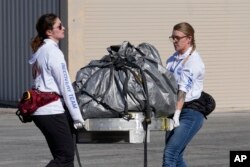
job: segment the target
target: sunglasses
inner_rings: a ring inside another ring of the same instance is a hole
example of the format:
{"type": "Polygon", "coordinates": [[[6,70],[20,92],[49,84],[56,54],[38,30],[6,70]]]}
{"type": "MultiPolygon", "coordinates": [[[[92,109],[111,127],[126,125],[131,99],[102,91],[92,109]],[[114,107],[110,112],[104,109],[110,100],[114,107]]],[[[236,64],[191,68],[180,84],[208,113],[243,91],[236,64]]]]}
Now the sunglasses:
{"type": "Polygon", "coordinates": [[[55,29],[59,28],[57,29],[62,30],[63,26],[60,22],[60,25],[56,27],[52,28],[55,29]]]}
{"type": "Polygon", "coordinates": [[[175,36],[170,36],[169,39],[171,42],[177,41],[177,42],[186,37],[188,36],[181,36],[183,37],[175,36]]]}

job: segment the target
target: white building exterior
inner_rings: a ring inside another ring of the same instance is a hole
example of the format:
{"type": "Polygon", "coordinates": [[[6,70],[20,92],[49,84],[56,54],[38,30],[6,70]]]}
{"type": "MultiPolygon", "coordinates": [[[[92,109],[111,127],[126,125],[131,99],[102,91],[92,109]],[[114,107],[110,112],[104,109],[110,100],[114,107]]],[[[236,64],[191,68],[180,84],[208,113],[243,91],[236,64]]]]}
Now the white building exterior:
{"type": "Polygon", "coordinates": [[[173,1],[159,0],[129,0],[125,1],[119,0],[76,0],[74,1],[69,1],[68,10],[68,20],[69,38],[68,42],[69,50],[69,68],[73,79],[77,71],[91,60],[100,58],[107,53],[106,48],[111,45],[121,43],[125,40],[130,41],[132,44],[137,45],[142,42],[147,42],[153,44],[159,51],[164,62],[173,51],[173,47],[168,38],[172,32],[172,27],[179,22],[189,22],[195,29],[197,49],[202,56],[206,66],[205,90],[213,95],[217,102],[217,106],[216,111],[240,110],[250,110],[250,90],[249,86],[250,80],[250,57],[249,53],[250,39],[250,0],[209,0],[205,1],[195,0],[177,0],[173,1]]]}

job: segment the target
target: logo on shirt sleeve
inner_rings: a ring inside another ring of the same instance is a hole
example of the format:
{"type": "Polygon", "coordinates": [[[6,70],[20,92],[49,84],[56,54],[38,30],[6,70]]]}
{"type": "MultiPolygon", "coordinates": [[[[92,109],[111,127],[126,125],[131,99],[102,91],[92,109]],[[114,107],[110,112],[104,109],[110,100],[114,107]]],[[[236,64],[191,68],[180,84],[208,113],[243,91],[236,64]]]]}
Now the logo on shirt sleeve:
{"type": "Polygon", "coordinates": [[[78,104],[75,97],[73,93],[75,92],[70,88],[72,88],[71,83],[70,83],[68,74],[66,64],[62,63],[61,66],[62,64],[63,76],[64,80],[64,84],[65,84],[68,97],[73,107],[74,108],[78,108],[78,104]]]}

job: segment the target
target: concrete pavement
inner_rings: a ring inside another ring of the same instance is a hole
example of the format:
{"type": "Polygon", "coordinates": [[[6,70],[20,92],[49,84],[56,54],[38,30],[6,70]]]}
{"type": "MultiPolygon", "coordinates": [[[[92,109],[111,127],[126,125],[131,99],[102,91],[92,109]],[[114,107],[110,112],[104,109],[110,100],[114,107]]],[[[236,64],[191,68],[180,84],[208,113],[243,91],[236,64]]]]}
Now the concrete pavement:
{"type": "MultiPolygon", "coordinates": [[[[185,158],[190,167],[229,167],[229,150],[246,150],[250,151],[250,112],[242,111],[237,112],[231,112],[213,113],[205,122],[204,126],[187,147],[185,158]]],[[[15,109],[11,109],[1,108],[0,113],[0,167],[44,167],[51,158],[49,150],[43,136],[33,123],[24,124],[20,122],[14,113],[15,109]]],[[[79,151],[83,167],[143,167],[143,144],[113,143],[105,144],[98,143],[94,144],[78,144],[79,151]]],[[[162,154],[164,146],[164,137],[165,133],[162,131],[150,131],[150,142],[148,145],[148,167],[160,167],[162,160],[162,154]]],[[[78,166],[77,161],[75,161],[75,167],[78,166]]]]}

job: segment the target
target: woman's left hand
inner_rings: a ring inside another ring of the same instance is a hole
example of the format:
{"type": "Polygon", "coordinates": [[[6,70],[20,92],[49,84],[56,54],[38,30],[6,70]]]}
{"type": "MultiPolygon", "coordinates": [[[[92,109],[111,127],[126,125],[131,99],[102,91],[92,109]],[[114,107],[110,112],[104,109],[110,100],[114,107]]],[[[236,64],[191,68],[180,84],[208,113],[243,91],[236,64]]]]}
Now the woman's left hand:
{"type": "Polygon", "coordinates": [[[83,121],[74,121],[73,125],[75,129],[80,129],[84,127],[85,126],[85,122],[83,121]]]}

